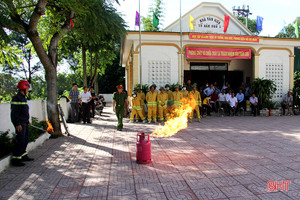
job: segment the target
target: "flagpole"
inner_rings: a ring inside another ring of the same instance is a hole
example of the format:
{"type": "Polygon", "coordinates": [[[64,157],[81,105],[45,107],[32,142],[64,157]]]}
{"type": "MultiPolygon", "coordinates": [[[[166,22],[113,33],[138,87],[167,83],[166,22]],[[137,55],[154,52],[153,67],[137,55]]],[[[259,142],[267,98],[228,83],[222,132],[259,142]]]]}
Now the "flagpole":
{"type": "Polygon", "coordinates": [[[182,52],[182,45],[183,47],[182,42],[182,21],[181,6],[181,0],[180,1],[180,71],[182,72],[177,74],[179,74],[179,78],[178,83],[181,79],[181,82],[183,82],[183,73],[182,75],[183,71],[183,67],[182,52]],[[180,75],[181,74],[181,77],[180,75]]]}
{"type": "Polygon", "coordinates": [[[139,62],[140,60],[139,64],[140,78],[140,86],[142,90],[142,65],[141,50],[141,21],[140,17],[141,19],[140,4],[140,0],[139,1],[139,62]]]}

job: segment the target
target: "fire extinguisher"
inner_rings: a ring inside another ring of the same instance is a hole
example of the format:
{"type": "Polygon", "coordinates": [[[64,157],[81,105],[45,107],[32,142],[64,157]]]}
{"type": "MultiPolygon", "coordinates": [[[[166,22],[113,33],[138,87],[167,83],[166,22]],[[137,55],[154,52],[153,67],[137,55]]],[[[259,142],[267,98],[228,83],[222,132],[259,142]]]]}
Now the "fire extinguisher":
{"type": "Polygon", "coordinates": [[[136,162],[140,164],[147,164],[151,162],[151,144],[149,134],[142,133],[138,133],[137,135],[136,152],[136,162]]]}

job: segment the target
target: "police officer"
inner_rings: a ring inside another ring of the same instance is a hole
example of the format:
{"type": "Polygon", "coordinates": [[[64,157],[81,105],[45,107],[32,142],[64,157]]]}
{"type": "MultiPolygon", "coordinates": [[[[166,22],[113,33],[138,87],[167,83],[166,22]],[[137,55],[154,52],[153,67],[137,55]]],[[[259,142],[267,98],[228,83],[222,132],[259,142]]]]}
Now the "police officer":
{"type": "Polygon", "coordinates": [[[23,166],[26,164],[22,162],[25,161],[32,161],[33,159],[29,157],[28,156],[26,150],[28,142],[28,138],[29,132],[28,125],[30,125],[29,118],[29,107],[27,102],[26,95],[28,94],[30,86],[29,82],[25,80],[21,80],[18,84],[17,89],[18,87],[18,93],[12,98],[11,105],[11,120],[16,130],[16,135],[11,164],[14,166],[23,166]]]}
{"type": "Polygon", "coordinates": [[[123,87],[121,84],[117,86],[117,92],[114,92],[113,97],[113,111],[115,112],[118,119],[117,130],[122,131],[123,125],[123,116],[125,109],[125,105],[126,107],[129,112],[129,106],[127,98],[127,94],[124,90],[123,92],[123,87]]]}

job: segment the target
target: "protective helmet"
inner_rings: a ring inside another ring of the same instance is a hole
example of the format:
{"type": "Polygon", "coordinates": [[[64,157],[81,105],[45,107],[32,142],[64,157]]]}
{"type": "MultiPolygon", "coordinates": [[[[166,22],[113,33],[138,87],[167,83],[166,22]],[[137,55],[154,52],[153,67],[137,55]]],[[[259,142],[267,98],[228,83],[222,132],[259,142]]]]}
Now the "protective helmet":
{"type": "Polygon", "coordinates": [[[21,90],[25,90],[27,87],[30,88],[30,83],[29,82],[25,80],[21,80],[21,82],[20,80],[17,86],[18,89],[21,90]]]}
{"type": "Polygon", "coordinates": [[[197,84],[195,83],[191,86],[193,87],[197,87],[197,84]]]}
{"type": "Polygon", "coordinates": [[[170,100],[167,101],[167,106],[171,106],[174,105],[174,101],[170,100]]]}
{"type": "Polygon", "coordinates": [[[155,90],[156,88],[156,84],[152,84],[150,87],[150,88],[153,87],[154,87],[155,90]]]}
{"type": "Polygon", "coordinates": [[[160,87],[159,91],[160,90],[165,90],[165,88],[164,87],[160,87]]]}

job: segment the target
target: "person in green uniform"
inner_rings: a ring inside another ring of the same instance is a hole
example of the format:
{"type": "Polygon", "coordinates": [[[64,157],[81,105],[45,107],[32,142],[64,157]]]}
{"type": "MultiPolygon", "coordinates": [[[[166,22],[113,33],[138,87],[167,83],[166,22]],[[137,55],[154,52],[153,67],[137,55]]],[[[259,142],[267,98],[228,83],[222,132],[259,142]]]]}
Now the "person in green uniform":
{"type": "Polygon", "coordinates": [[[123,125],[123,116],[125,109],[125,104],[127,109],[129,112],[129,106],[127,98],[127,95],[125,91],[123,91],[123,87],[122,85],[118,85],[117,88],[118,91],[113,93],[113,111],[115,112],[118,119],[117,130],[122,131],[123,125]]]}

